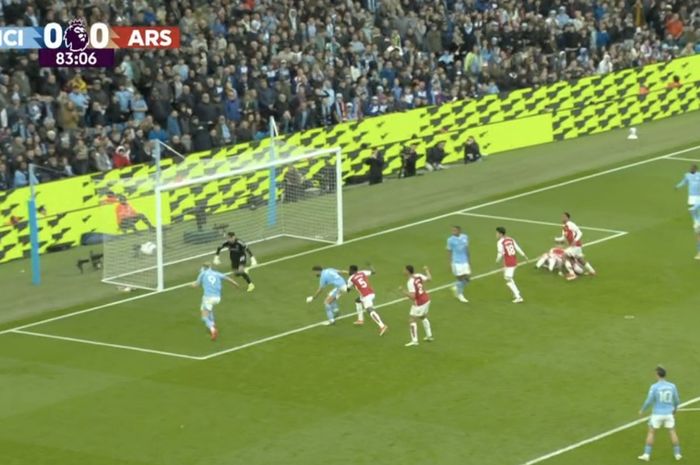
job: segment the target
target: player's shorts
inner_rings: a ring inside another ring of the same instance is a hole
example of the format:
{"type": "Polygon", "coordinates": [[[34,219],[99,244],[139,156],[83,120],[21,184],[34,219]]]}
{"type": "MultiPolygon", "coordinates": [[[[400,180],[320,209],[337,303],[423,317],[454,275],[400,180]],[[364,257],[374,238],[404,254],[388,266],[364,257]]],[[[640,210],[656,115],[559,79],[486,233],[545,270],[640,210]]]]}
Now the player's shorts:
{"type": "Polygon", "coordinates": [[[696,195],[692,195],[688,196],[688,206],[692,207],[698,204],[700,204],[700,196],[696,195]]]}
{"type": "Polygon", "coordinates": [[[375,294],[368,294],[370,295],[360,297],[360,300],[362,304],[364,309],[368,309],[373,307],[374,306],[374,302],[375,294]]]}
{"type": "Polygon", "coordinates": [[[566,247],[565,252],[566,256],[574,258],[578,258],[583,257],[583,253],[582,248],[581,246],[571,246],[567,248],[566,247]]]}
{"type": "Polygon", "coordinates": [[[201,310],[208,311],[213,311],[214,306],[220,303],[221,298],[219,297],[207,296],[202,297],[201,310]]]}
{"type": "Polygon", "coordinates": [[[453,275],[458,277],[461,276],[470,275],[471,273],[470,263],[452,263],[452,271],[453,275]]]}
{"type": "Polygon", "coordinates": [[[504,275],[504,279],[509,280],[509,279],[513,279],[516,267],[512,266],[514,267],[504,267],[503,271],[504,275]]]}
{"type": "Polygon", "coordinates": [[[670,414],[662,415],[656,414],[652,414],[649,421],[649,426],[654,429],[658,429],[662,427],[662,426],[667,429],[673,429],[675,426],[675,420],[674,415],[670,414]]]}
{"type": "Polygon", "coordinates": [[[425,316],[429,313],[430,302],[428,302],[422,305],[412,305],[410,311],[410,316],[420,318],[425,316]]]}
{"type": "Polygon", "coordinates": [[[342,294],[347,292],[347,286],[342,286],[336,287],[330,291],[328,295],[329,297],[333,297],[335,299],[339,298],[342,294]]]}
{"type": "Polygon", "coordinates": [[[241,266],[246,266],[247,262],[247,258],[246,254],[238,255],[239,254],[232,255],[234,254],[230,255],[230,256],[232,267],[233,269],[237,269],[241,266]]]}

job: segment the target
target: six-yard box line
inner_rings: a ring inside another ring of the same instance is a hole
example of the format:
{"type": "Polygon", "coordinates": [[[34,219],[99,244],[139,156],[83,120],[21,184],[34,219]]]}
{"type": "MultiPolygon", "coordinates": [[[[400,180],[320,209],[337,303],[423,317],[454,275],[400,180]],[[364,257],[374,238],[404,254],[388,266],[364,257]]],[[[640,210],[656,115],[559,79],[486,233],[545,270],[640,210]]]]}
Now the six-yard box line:
{"type": "MultiPolygon", "coordinates": [[[[370,234],[347,240],[344,244],[352,243],[435,221],[459,214],[468,213],[472,211],[539,193],[544,192],[628,169],[661,160],[670,159],[700,149],[699,145],[658,156],[626,164],[591,174],[581,176],[565,181],[560,182],[479,204],[463,209],[432,217],[400,226],[390,228],[370,234]]],[[[29,328],[68,318],[156,295],[159,293],[154,291],[69,313],[0,331],[0,335],[12,333],[19,334],[25,334],[40,337],[62,338],[69,341],[90,343],[95,341],[82,340],[75,338],[67,338],[26,331],[29,328]]],[[[330,249],[341,245],[330,245],[323,247],[283,257],[266,262],[259,266],[266,266],[292,259],[312,253],[330,249]]],[[[134,350],[162,355],[166,352],[139,348],[131,348],[134,350]]],[[[172,356],[197,360],[201,358],[182,354],[166,353],[172,356]]],[[[168,288],[163,292],[186,287],[190,283],[184,283],[179,285],[168,288]]],[[[111,344],[101,343],[106,346],[117,348],[127,348],[118,344],[111,344]]],[[[293,331],[298,332],[305,330],[301,328],[293,331]]],[[[494,273],[499,271],[494,269],[494,273]]],[[[623,231],[618,232],[622,235],[623,231]]]]}
{"type": "MultiPolygon", "coordinates": [[[[16,328],[9,331],[13,333],[44,338],[111,348],[199,361],[207,360],[296,334],[318,327],[324,326],[328,323],[324,320],[262,338],[204,355],[193,355],[135,346],[104,342],[76,337],[58,335],[42,332],[28,331],[23,328],[16,328]]],[[[540,225],[545,226],[560,227],[562,223],[557,223],[542,221],[472,213],[467,210],[463,210],[450,216],[460,215],[481,218],[540,225]]],[[[608,236],[585,243],[584,247],[602,243],[627,235],[626,231],[584,226],[579,227],[584,230],[608,233],[608,236]]],[[[379,309],[408,301],[404,296],[376,305],[375,308],[379,309]]],[[[313,253],[326,248],[321,248],[282,258],[275,261],[265,262],[259,266],[267,265],[296,257],[313,253]]],[[[482,279],[502,272],[502,267],[473,276],[472,280],[482,279]]],[[[455,284],[452,282],[432,288],[428,292],[436,292],[451,288],[455,284]]],[[[337,321],[354,316],[354,312],[338,316],[337,321]]],[[[37,326],[50,323],[56,319],[50,319],[31,324],[37,326]]],[[[523,266],[535,262],[537,257],[520,263],[518,266],[523,266]]],[[[369,237],[369,235],[355,239],[360,241],[369,237]]],[[[412,224],[400,228],[405,229],[416,225],[412,224]]]]}

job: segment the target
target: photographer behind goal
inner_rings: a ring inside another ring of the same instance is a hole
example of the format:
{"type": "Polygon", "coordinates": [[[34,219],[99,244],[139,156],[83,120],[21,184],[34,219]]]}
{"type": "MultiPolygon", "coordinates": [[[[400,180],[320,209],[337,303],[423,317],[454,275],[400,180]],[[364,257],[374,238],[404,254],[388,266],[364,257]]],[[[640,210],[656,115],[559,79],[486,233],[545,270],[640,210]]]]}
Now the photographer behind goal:
{"type": "Polygon", "coordinates": [[[229,232],[227,240],[222,245],[217,248],[213,263],[218,265],[220,263],[219,254],[224,249],[228,249],[232,268],[234,272],[234,276],[240,276],[248,283],[247,291],[250,292],[254,290],[255,286],[246,270],[247,258],[250,257],[251,266],[256,266],[257,262],[250,249],[245,243],[237,238],[234,232],[229,232]]]}

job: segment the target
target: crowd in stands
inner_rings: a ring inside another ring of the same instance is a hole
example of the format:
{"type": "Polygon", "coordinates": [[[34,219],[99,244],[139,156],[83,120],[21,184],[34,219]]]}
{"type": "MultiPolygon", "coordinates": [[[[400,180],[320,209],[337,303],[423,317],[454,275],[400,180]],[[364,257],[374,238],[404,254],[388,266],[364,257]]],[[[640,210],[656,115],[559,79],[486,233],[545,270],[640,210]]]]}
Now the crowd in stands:
{"type": "Polygon", "coordinates": [[[181,28],[182,48],[168,51],[119,51],[114,69],[51,69],[38,67],[36,51],[0,51],[0,190],[21,187],[30,182],[29,163],[40,166],[35,179],[40,182],[151,161],[159,151],[168,157],[267,137],[268,118],[273,115],[282,134],[419,107],[495,94],[637,66],[696,53],[700,22],[700,4],[697,0],[668,2],[653,0],[361,0],[167,0],[94,1],[88,5],[77,0],[0,0],[0,25],[42,26],[51,21],[66,24],[75,17],[83,17],[88,25],[100,21],[112,25],[176,25],[181,28]]]}

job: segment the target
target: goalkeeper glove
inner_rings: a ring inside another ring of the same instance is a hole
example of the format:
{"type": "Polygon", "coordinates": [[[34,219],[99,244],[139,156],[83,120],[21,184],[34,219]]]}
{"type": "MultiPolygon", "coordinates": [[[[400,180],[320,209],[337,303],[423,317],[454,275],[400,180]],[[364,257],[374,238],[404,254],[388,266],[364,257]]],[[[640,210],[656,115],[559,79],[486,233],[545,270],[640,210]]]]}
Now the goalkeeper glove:
{"type": "Polygon", "coordinates": [[[213,257],[213,264],[215,265],[219,265],[220,263],[220,259],[218,255],[215,255],[214,259],[213,257]]]}
{"type": "Polygon", "coordinates": [[[258,263],[255,257],[253,256],[251,256],[251,266],[254,267],[258,265],[258,263]]]}

